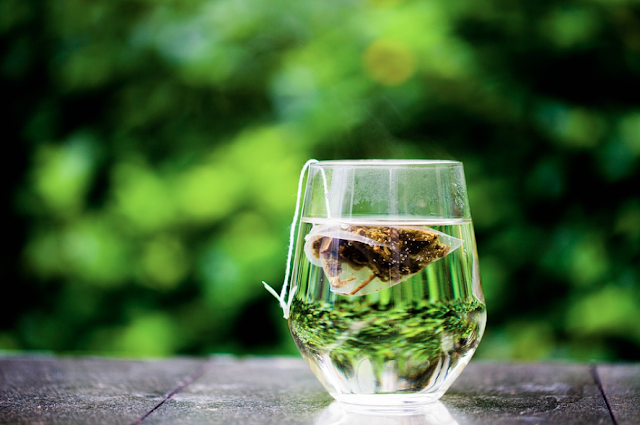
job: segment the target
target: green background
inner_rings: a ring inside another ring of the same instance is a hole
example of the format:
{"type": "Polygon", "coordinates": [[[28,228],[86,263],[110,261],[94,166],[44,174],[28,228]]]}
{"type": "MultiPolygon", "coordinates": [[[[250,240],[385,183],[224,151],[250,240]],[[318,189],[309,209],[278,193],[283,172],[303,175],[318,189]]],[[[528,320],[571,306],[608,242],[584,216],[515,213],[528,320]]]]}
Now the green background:
{"type": "Polygon", "coordinates": [[[296,354],[277,303],[262,287],[262,279],[279,289],[283,276],[299,171],[308,158],[438,158],[464,161],[489,313],[488,329],[476,355],[481,358],[516,359],[638,360],[640,356],[640,95],[640,2],[629,0],[458,0],[454,1],[386,0],[295,1],[291,0],[0,0],[0,86],[2,98],[4,253],[1,258],[3,304],[0,314],[0,351],[29,350],[137,356],[221,353],[296,354]]]}

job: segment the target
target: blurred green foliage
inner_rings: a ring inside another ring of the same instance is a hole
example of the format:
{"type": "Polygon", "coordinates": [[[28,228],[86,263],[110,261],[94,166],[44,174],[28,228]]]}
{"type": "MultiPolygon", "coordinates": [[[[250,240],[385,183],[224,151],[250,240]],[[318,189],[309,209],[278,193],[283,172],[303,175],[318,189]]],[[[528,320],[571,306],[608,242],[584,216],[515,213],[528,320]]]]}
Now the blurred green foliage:
{"type": "Polygon", "coordinates": [[[358,0],[320,2],[237,0],[64,0],[1,0],[0,5],[0,83],[6,108],[1,118],[5,145],[2,186],[6,230],[2,260],[5,301],[0,317],[0,348],[160,356],[178,353],[295,353],[277,304],[261,286],[262,279],[276,286],[284,274],[288,235],[300,167],[309,158],[452,158],[465,163],[489,313],[488,330],[476,356],[488,358],[527,359],[559,358],[619,360],[640,358],[640,171],[640,0],[476,0],[472,1],[358,0]]]}

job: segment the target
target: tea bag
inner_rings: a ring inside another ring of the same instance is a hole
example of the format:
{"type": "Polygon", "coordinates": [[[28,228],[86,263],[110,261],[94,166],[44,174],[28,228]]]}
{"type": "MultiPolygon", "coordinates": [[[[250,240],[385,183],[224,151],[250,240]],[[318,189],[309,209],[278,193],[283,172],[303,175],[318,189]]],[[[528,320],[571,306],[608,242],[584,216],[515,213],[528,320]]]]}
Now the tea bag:
{"type": "Polygon", "coordinates": [[[348,295],[365,295],[385,289],[404,281],[422,270],[428,265],[446,256],[462,245],[462,240],[427,227],[399,226],[378,226],[349,224],[334,222],[315,226],[305,238],[305,254],[311,263],[323,269],[330,283],[332,292],[348,295]]]}

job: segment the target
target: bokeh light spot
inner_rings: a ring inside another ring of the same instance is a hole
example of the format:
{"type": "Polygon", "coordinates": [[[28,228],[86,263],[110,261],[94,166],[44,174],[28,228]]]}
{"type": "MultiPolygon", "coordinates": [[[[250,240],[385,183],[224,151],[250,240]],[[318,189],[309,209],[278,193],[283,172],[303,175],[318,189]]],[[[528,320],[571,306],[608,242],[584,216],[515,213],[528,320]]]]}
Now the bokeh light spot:
{"type": "Polygon", "coordinates": [[[364,65],[366,70],[372,79],[381,84],[389,86],[396,86],[405,82],[415,73],[416,67],[414,54],[406,45],[392,40],[381,39],[376,41],[366,48],[364,55],[364,65]]]}

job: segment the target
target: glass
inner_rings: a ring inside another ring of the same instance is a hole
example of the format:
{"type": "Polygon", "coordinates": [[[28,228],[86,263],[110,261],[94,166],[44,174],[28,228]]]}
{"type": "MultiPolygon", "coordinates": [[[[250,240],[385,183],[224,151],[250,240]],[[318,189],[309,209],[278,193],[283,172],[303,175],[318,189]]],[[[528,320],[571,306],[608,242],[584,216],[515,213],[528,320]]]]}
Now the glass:
{"type": "Polygon", "coordinates": [[[334,402],[324,409],[315,422],[315,425],[459,425],[455,418],[441,402],[435,401],[426,406],[423,410],[418,413],[405,415],[378,415],[362,414],[346,411],[339,402],[334,402]]]}
{"type": "Polygon", "coordinates": [[[327,390],[345,409],[353,412],[385,414],[414,413],[440,398],[459,375],[477,348],[485,327],[486,312],[478,264],[476,245],[469,207],[462,163],[453,161],[410,160],[317,161],[309,166],[290,281],[291,297],[285,313],[291,334],[299,350],[313,372],[327,390]]]}

